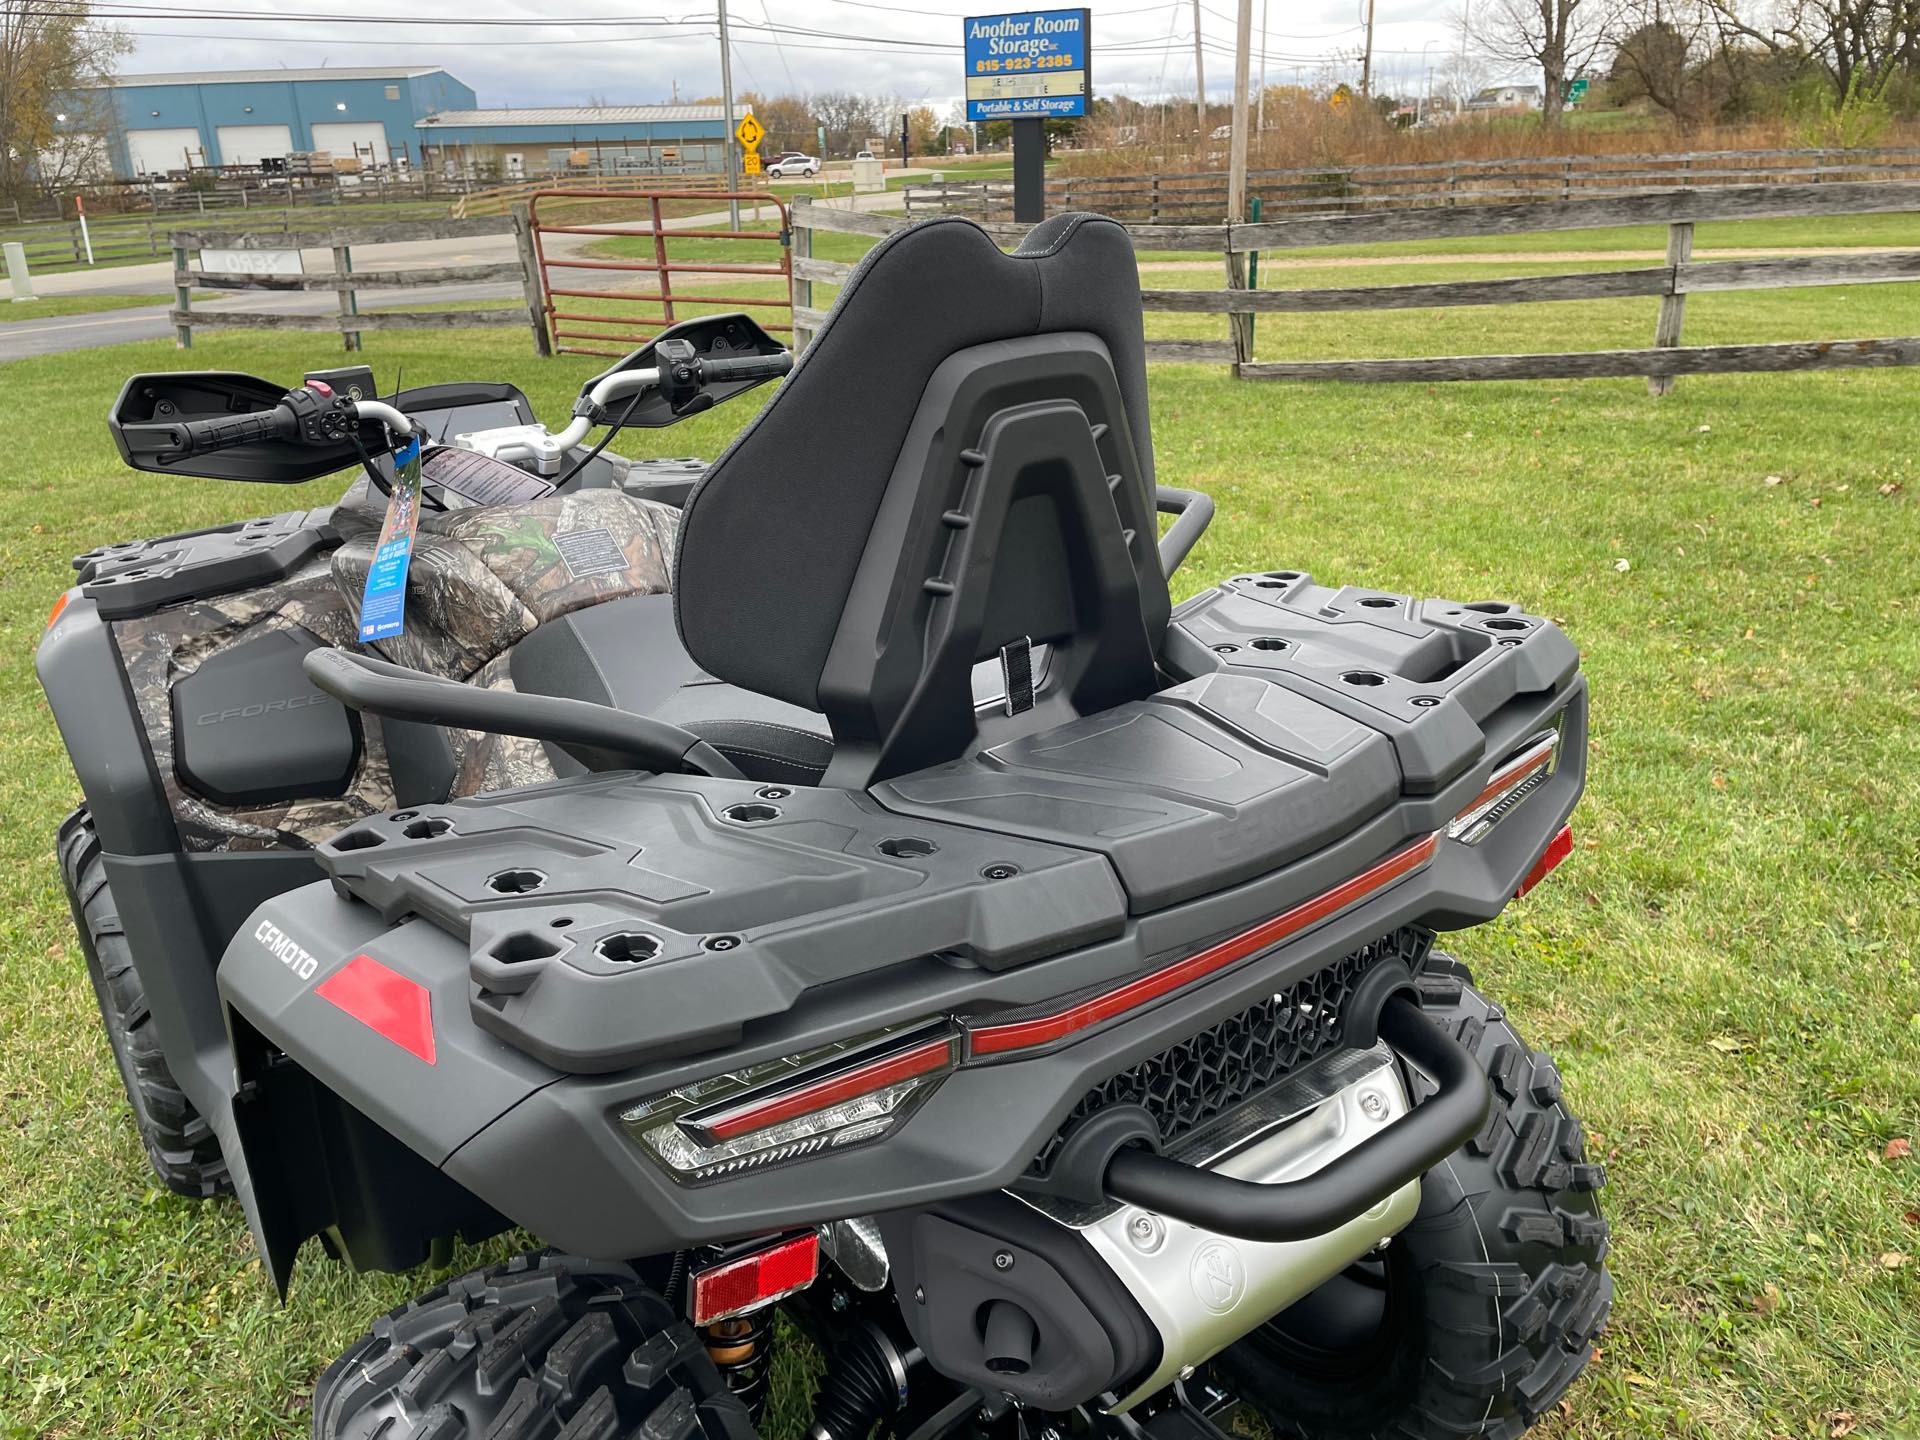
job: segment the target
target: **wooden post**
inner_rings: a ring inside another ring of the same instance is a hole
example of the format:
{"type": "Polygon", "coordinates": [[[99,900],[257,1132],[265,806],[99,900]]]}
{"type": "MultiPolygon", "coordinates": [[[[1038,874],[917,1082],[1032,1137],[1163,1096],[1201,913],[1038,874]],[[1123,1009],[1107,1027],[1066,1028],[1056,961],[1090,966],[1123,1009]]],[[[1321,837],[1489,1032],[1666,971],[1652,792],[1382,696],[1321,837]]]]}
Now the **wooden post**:
{"type": "MultiPolygon", "coordinates": [[[[1661,298],[1653,344],[1657,348],[1677,347],[1681,338],[1686,295],[1677,291],[1678,268],[1689,261],[1692,251],[1694,226],[1692,222],[1671,223],[1665,262],[1669,268],[1668,293],[1661,298]]],[[[1656,397],[1671,393],[1675,380],[1673,376],[1650,376],[1647,381],[1649,393],[1656,397]]]]}
{"type": "MultiPolygon", "coordinates": [[[[185,316],[190,314],[192,289],[189,283],[177,283],[175,292],[177,309],[185,316]]],[[[192,348],[192,332],[190,319],[176,325],[176,347],[182,349],[192,348]]],[[[173,264],[176,275],[184,275],[188,267],[188,250],[180,245],[172,248],[173,264]]]]}
{"type": "MultiPolygon", "coordinates": [[[[810,259],[812,251],[810,217],[811,197],[803,194],[793,197],[790,214],[791,242],[790,254],[793,261],[810,259]]],[[[814,306],[812,279],[799,276],[796,270],[791,283],[791,297],[794,314],[793,347],[797,355],[811,341],[812,331],[801,326],[798,312],[802,309],[811,310],[814,306]]]]}
{"type": "MultiPolygon", "coordinates": [[[[1248,131],[1252,0],[1239,0],[1237,11],[1234,90],[1231,134],[1227,217],[1226,284],[1230,291],[1248,289],[1248,257],[1232,249],[1233,228],[1246,222],[1248,131]]],[[[1237,374],[1237,365],[1253,360],[1251,313],[1229,313],[1229,336],[1235,358],[1231,374],[1237,374]]]]}
{"type": "MultiPolygon", "coordinates": [[[[332,249],[335,278],[342,282],[338,287],[339,313],[343,316],[357,315],[357,294],[352,287],[350,278],[352,271],[350,247],[336,244],[332,249]]],[[[360,331],[343,329],[343,342],[345,350],[358,352],[362,347],[360,331]]]]}
{"type": "Polygon", "coordinates": [[[516,246],[522,274],[523,291],[536,355],[546,357],[552,356],[552,347],[547,328],[544,310],[542,277],[533,240],[532,225],[527,202],[516,202],[511,207],[516,246]]]}

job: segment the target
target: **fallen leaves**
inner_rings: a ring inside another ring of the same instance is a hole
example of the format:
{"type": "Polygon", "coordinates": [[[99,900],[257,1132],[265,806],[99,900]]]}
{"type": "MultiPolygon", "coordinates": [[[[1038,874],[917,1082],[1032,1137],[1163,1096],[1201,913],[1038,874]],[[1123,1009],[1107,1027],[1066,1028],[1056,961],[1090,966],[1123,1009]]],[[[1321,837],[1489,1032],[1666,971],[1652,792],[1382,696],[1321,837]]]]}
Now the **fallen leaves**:
{"type": "Polygon", "coordinates": [[[1911,1158],[1913,1152],[1911,1139],[1903,1137],[1895,1137],[1888,1142],[1883,1153],[1883,1160],[1895,1160],[1911,1158]]]}
{"type": "Polygon", "coordinates": [[[1769,1283],[1750,1302],[1752,1310],[1756,1313],[1763,1316],[1771,1314],[1779,1308],[1782,1300],[1782,1293],[1777,1285],[1769,1283]]]}
{"type": "Polygon", "coordinates": [[[1830,1440],[1841,1440],[1855,1431],[1858,1427],[1858,1422],[1853,1412],[1843,1411],[1835,1411],[1829,1417],[1830,1428],[1829,1433],[1830,1440]]]}
{"type": "Polygon", "coordinates": [[[1770,474],[1765,477],[1763,483],[1769,488],[1778,486],[1784,483],[1784,477],[1776,474],[1770,474]]]}
{"type": "Polygon", "coordinates": [[[1903,483],[1896,481],[1890,481],[1878,486],[1878,493],[1884,497],[1890,497],[1899,493],[1903,490],[1903,483]]]}
{"type": "Polygon", "coordinates": [[[1623,573],[1628,573],[1631,569],[1631,561],[1625,557],[1620,557],[1615,559],[1613,567],[1616,572],[1623,573]]]}
{"type": "Polygon", "coordinates": [[[1899,1270],[1911,1263],[1911,1257],[1903,1252],[1893,1251],[1880,1253],[1877,1262],[1881,1268],[1888,1270],[1899,1270]]]}

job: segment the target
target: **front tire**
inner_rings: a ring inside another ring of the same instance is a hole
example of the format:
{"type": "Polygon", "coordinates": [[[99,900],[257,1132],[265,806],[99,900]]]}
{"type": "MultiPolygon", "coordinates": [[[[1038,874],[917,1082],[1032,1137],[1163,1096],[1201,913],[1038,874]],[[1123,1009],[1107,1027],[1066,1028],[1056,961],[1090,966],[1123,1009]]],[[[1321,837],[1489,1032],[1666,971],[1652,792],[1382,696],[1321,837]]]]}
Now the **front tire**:
{"type": "MultiPolygon", "coordinates": [[[[1425,959],[1416,978],[1421,1005],[1431,1019],[1473,1051],[1493,1082],[1493,1106],[1481,1133],[1423,1179],[1419,1214],[1379,1255],[1356,1265],[1232,1347],[1215,1362],[1223,1377],[1280,1435],[1313,1440],[1485,1436],[1513,1440],[1556,1404],[1585,1366],[1608,1313],[1613,1287],[1604,1266],[1609,1231],[1596,1199],[1605,1171],[1585,1159],[1582,1127],[1561,1101],[1560,1078],[1549,1056],[1530,1051],[1498,1006],[1474,989],[1465,966],[1438,952],[1425,959]]],[[[1432,1088],[1413,1074],[1415,1095],[1432,1088]]]]}
{"type": "Polygon", "coordinates": [[[313,1440],[635,1440],[758,1440],[745,1404],[728,1390],[698,1337],[630,1267],[546,1253],[518,1257],[501,1266],[465,1275],[387,1314],[322,1374],[313,1397],[313,1440]]]}
{"type": "Polygon", "coordinates": [[[57,833],[57,851],[85,960],[114,1059],[130,1103],[137,1131],[157,1177],[173,1192],[192,1198],[209,1198],[233,1189],[217,1137],[177,1083],[153,1027],[150,1006],[106,878],[101,847],[88,812],[83,806],[66,817],[57,833]]]}

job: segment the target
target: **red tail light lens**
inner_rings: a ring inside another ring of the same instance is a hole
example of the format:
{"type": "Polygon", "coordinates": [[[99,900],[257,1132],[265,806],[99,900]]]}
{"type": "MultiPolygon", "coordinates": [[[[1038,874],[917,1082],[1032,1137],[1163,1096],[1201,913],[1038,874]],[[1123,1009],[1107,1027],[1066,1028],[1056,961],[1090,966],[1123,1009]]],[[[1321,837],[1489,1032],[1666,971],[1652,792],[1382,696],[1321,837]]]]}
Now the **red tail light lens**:
{"type": "Polygon", "coordinates": [[[704,1326],[751,1312],[804,1289],[817,1277],[819,1265],[818,1235],[812,1231],[695,1273],[691,1291],[692,1320],[695,1325],[704,1326]]]}

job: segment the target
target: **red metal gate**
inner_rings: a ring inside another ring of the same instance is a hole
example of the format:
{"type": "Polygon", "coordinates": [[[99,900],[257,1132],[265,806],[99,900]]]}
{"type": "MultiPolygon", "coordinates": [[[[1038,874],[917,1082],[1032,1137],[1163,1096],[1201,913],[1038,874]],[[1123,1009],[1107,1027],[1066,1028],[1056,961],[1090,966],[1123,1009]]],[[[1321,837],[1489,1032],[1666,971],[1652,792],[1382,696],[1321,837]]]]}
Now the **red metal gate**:
{"type": "Polygon", "coordinates": [[[791,332],[792,292],[791,245],[788,208],[770,192],[548,190],[529,197],[529,216],[547,326],[555,352],[621,356],[681,319],[724,307],[786,311],[785,317],[757,318],[768,331],[791,332]],[[707,207],[735,202],[772,207],[778,219],[778,229],[682,228],[663,212],[663,202],[691,202],[707,207]],[[779,262],[670,259],[669,242],[684,240],[757,242],[778,241],[779,262]],[[652,259],[606,258],[550,254],[546,236],[628,237],[651,242],[652,259]],[[550,210],[562,202],[600,201],[617,210],[623,201],[640,208],[640,218],[571,223],[541,216],[542,201],[550,210]],[[783,284],[758,295],[701,293],[725,282],[701,281],[690,290],[675,288],[674,276],[779,276],[783,284]],[[652,289],[584,289],[565,285],[568,271],[637,273],[655,278],[652,289]],[[595,309],[560,308],[584,301],[614,301],[657,306],[659,313],[609,314],[595,309]],[[571,340],[621,346],[615,350],[571,340]]]}

